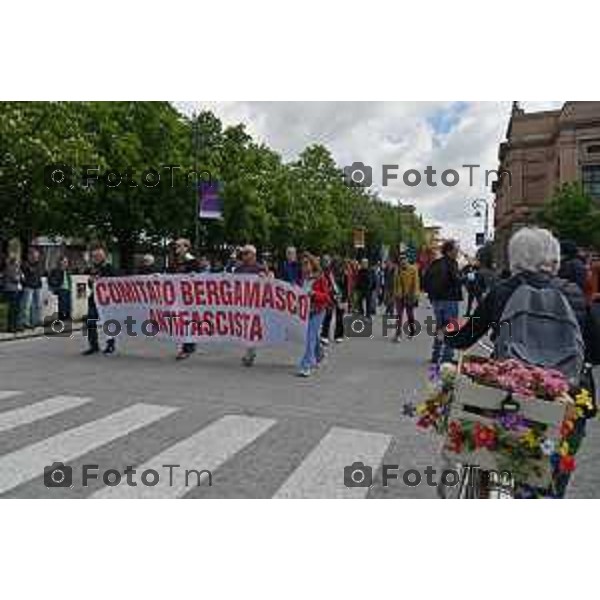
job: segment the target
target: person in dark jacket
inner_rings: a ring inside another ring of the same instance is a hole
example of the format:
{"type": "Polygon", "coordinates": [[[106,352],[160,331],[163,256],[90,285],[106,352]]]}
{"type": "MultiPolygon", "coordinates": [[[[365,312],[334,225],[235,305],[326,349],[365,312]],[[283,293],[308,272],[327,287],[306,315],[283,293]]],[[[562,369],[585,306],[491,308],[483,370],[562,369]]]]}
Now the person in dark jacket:
{"type": "Polygon", "coordinates": [[[374,314],[375,308],[373,305],[373,293],[376,288],[376,280],[374,271],[369,266],[369,260],[365,258],[361,260],[360,268],[357,273],[354,287],[357,297],[357,301],[359,312],[364,316],[369,317],[374,314]]]}
{"type": "Polygon", "coordinates": [[[63,256],[59,262],[59,266],[51,271],[48,278],[48,288],[57,296],[58,302],[58,313],[59,319],[63,321],[71,319],[72,291],[73,288],[71,275],[69,271],[69,261],[67,257],[63,256]]]}
{"type": "Polygon", "coordinates": [[[474,304],[478,305],[480,304],[485,290],[485,286],[481,275],[477,261],[467,264],[462,271],[462,276],[465,287],[467,291],[467,308],[465,314],[466,317],[470,317],[474,304]]]}
{"type": "Polygon", "coordinates": [[[432,351],[431,362],[437,365],[440,361],[447,362],[453,359],[453,348],[444,341],[443,330],[448,324],[457,320],[459,313],[459,304],[462,300],[462,281],[457,260],[459,249],[458,243],[453,240],[448,240],[441,247],[442,256],[431,263],[424,275],[423,288],[428,295],[434,312],[435,317],[437,334],[434,338],[432,351]]]}
{"type": "MultiPolygon", "coordinates": [[[[112,265],[107,262],[107,257],[105,247],[98,246],[93,249],[91,254],[92,260],[92,265],[88,282],[89,292],[88,298],[87,329],[88,348],[82,354],[88,356],[98,353],[100,349],[98,331],[98,322],[99,316],[95,300],[94,287],[95,281],[99,278],[112,277],[117,275],[116,271],[112,265]]],[[[108,355],[113,354],[116,349],[116,338],[110,337],[107,341],[102,354],[108,355]]]]}
{"type": "Polygon", "coordinates": [[[39,249],[31,247],[28,253],[28,259],[23,265],[23,292],[21,297],[20,316],[20,328],[34,328],[42,325],[42,279],[45,274],[39,249]]]}
{"type": "Polygon", "coordinates": [[[295,247],[289,246],[286,251],[286,259],[282,265],[281,274],[281,279],[289,283],[301,286],[302,284],[302,268],[300,263],[297,258],[297,252],[295,247]]]}
{"type": "Polygon", "coordinates": [[[7,331],[11,333],[15,333],[19,325],[19,315],[22,291],[23,289],[23,275],[20,260],[18,256],[9,256],[3,273],[4,277],[3,294],[8,306],[7,325],[7,331]]]}
{"type": "Polygon", "coordinates": [[[336,343],[342,343],[344,340],[344,324],[343,326],[344,317],[349,308],[348,283],[347,273],[344,263],[340,257],[333,261],[333,266],[331,272],[331,278],[333,293],[333,298],[335,305],[335,314],[334,337],[336,343]]]}
{"type": "Polygon", "coordinates": [[[561,263],[558,276],[579,286],[582,291],[585,289],[587,277],[587,269],[585,263],[578,253],[578,249],[575,243],[571,241],[563,241],[561,244],[561,263]]]}

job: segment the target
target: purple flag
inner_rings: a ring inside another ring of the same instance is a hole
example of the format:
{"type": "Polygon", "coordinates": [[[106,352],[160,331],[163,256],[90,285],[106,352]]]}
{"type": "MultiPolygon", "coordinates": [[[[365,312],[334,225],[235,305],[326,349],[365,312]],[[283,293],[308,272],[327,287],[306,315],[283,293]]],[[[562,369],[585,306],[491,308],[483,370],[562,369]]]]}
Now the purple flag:
{"type": "Polygon", "coordinates": [[[222,202],[219,195],[219,186],[218,182],[203,182],[199,184],[199,218],[204,219],[222,219],[222,202]]]}

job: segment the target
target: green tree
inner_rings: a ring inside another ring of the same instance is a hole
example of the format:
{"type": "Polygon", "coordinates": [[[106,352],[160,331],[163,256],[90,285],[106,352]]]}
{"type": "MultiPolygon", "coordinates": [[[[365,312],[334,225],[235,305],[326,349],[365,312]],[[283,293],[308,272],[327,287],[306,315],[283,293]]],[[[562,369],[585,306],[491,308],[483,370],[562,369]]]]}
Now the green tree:
{"type": "Polygon", "coordinates": [[[552,197],[539,213],[538,216],[540,223],[549,228],[561,239],[569,239],[575,241],[578,245],[586,247],[591,246],[600,248],[600,207],[583,191],[582,186],[577,182],[564,184],[558,188],[552,197]]]}

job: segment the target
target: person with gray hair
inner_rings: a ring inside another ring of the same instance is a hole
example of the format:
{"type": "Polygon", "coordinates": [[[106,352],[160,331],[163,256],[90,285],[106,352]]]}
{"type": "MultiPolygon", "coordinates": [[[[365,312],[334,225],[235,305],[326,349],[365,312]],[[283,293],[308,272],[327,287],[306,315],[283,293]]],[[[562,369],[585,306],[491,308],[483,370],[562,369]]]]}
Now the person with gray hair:
{"type": "Polygon", "coordinates": [[[511,274],[540,272],[552,275],[557,275],[560,266],[561,250],[559,242],[548,229],[524,227],[516,232],[510,239],[508,249],[509,261],[511,274]]]}

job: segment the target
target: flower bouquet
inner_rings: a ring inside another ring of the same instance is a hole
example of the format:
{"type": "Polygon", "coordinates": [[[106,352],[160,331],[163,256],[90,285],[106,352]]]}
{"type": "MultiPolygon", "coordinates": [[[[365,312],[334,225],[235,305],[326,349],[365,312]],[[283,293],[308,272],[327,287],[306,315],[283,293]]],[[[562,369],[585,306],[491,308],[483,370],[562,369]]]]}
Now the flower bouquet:
{"type": "Polygon", "coordinates": [[[522,495],[549,496],[560,494],[561,481],[565,484],[576,465],[575,456],[582,439],[585,419],[594,411],[590,393],[583,389],[573,389],[560,371],[531,366],[514,359],[496,360],[470,356],[458,369],[452,365],[442,365],[439,371],[431,372],[432,386],[428,398],[416,408],[418,427],[433,430],[444,437],[444,451],[457,462],[477,465],[485,470],[509,471],[522,495]]]}

